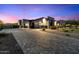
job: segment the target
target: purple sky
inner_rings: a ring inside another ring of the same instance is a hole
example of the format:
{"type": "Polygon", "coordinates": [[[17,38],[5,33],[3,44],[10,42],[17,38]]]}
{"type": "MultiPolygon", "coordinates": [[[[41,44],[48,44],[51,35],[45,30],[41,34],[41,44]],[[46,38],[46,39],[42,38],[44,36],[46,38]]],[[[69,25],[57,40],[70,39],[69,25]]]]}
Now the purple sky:
{"type": "Polygon", "coordinates": [[[55,17],[56,20],[65,19],[79,19],[79,4],[0,4],[0,20],[1,20],[5,23],[13,23],[18,21],[16,20],[23,19],[35,19],[36,18],[50,16],[55,17]]]}

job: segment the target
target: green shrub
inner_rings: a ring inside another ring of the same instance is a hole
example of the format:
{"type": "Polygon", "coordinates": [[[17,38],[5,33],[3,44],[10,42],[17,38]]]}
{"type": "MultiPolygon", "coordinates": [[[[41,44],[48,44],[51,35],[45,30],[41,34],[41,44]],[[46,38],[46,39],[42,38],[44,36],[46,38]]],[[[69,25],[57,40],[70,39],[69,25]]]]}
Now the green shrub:
{"type": "Polygon", "coordinates": [[[71,29],[71,31],[74,31],[74,29],[71,29]]]}
{"type": "Polygon", "coordinates": [[[50,29],[57,29],[57,27],[55,26],[51,26],[50,29]]]}
{"type": "Polygon", "coordinates": [[[65,32],[69,32],[69,30],[65,29],[62,30],[65,32]]]}

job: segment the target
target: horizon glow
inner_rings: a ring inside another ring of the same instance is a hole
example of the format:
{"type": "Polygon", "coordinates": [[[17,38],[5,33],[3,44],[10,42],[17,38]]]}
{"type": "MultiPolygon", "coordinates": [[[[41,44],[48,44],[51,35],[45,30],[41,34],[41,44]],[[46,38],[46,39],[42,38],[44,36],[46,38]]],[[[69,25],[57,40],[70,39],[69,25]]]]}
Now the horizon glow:
{"type": "Polygon", "coordinates": [[[20,19],[33,19],[37,18],[50,16],[55,18],[55,20],[60,20],[60,19],[64,20],[69,19],[79,19],[79,4],[0,4],[0,20],[1,20],[5,23],[14,23],[18,21],[20,19]]]}

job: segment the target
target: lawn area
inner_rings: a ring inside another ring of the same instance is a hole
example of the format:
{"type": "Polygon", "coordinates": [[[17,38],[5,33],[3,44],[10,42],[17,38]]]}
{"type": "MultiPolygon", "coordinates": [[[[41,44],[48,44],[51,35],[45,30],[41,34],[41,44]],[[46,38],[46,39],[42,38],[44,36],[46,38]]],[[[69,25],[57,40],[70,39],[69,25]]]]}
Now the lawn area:
{"type": "Polygon", "coordinates": [[[11,33],[0,33],[0,54],[22,54],[23,53],[20,47],[11,33]]]}

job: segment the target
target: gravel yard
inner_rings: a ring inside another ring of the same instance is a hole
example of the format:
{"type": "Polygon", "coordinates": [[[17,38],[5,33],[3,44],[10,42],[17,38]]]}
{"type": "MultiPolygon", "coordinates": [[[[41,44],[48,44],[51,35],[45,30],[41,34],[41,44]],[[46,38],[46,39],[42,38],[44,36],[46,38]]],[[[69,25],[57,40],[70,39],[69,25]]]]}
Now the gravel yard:
{"type": "Polygon", "coordinates": [[[21,48],[20,47],[11,33],[0,33],[0,54],[22,54],[23,52],[21,48]]]}

